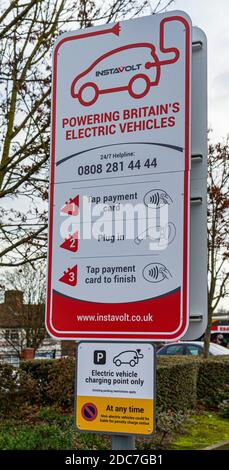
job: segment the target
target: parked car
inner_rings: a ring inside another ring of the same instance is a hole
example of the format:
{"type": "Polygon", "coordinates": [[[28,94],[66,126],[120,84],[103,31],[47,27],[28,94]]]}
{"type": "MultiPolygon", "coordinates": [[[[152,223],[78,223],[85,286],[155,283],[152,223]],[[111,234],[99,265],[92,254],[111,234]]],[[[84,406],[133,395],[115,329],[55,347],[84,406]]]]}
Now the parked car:
{"type": "Polygon", "coordinates": [[[229,347],[229,333],[222,331],[224,332],[218,331],[220,332],[212,332],[211,335],[211,342],[217,344],[218,344],[225,347],[229,347]]]}
{"type": "Polygon", "coordinates": [[[35,359],[42,360],[50,359],[54,359],[56,355],[56,351],[54,350],[50,351],[37,351],[35,354],[35,359]]]}
{"type": "MultiPolygon", "coordinates": [[[[197,341],[193,342],[189,341],[185,342],[183,341],[174,343],[168,344],[164,346],[157,351],[157,355],[185,355],[197,356],[203,354],[204,345],[204,341],[197,341]]],[[[214,343],[210,343],[209,354],[214,356],[221,355],[229,355],[229,349],[214,343]]]]}

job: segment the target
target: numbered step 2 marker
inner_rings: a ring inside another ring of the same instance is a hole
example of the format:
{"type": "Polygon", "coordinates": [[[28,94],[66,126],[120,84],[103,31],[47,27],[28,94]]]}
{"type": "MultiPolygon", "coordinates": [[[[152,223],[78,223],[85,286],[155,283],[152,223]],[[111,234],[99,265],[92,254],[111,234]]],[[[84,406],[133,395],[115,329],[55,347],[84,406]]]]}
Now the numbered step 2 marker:
{"type": "Polygon", "coordinates": [[[62,248],[69,251],[76,253],[78,250],[78,231],[68,237],[64,241],[60,246],[62,248]]]}
{"type": "Polygon", "coordinates": [[[69,268],[65,271],[63,276],[59,278],[59,281],[71,286],[73,286],[73,287],[77,285],[77,265],[73,266],[75,267],[69,268]]]}

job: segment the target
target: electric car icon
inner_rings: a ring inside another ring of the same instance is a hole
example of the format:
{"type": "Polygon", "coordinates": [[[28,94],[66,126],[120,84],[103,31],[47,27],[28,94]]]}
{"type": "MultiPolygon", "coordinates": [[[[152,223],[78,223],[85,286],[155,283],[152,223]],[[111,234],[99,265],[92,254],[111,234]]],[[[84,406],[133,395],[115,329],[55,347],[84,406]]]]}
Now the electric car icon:
{"type": "Polygon", "coordinates": [[[159,59],[158,54],[154,45],[148,42],[142,42],[125,45],[111,50],[100,56],[88,67],[74,78],[71,84],[71,94],[72,98],[77,99],[82,106],[90,106],[96,103],[100,95],[127,91],[132,98],[139,99],[147,95],[151,88],[158,86],[161,75],[161,67],[165,65],[177,62],[180,56],[179,50],[174,47],[165,47],[164,40],[164,31],[165,25],[168,19],[164,18],[160,24],[160,37],[159,44],[161,53],[169,54],[169,57],[163,60],[159,59]],[[137,53],[140,63],[133,63],[137,53]],[[132,64],[126,66],[126,62],[132,64]]]}
{"type": "Polygon", "coordinates": [[[139,349],[135,350],[130,350],[124,351],[119,354],[113,358],[113,362],[116,366],[120,367],[123,364],[127,364],[131,366],[132,367],[136,366],[139,362],[139,359],[141,359],[145,356],[142,354],[141,355],[141,350],[139,349]]]}

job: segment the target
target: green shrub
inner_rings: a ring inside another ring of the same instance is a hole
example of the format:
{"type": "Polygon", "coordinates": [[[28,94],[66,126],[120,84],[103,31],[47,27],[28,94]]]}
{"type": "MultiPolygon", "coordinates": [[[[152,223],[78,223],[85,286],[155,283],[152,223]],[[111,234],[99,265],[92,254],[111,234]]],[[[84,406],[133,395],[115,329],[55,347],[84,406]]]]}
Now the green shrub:
{"type": "Polygon", "coordinates": [[[68,409],[73,407],[74,401],[74,393],[75,371],[75,361],[71,359],[61,359],[63,360],[53,361],[53,366],[50,368],[48,376],[47,393],[50,404],[54,404],[58,407],[64,409],[68,409]]]}
{"type": "Polygon", "coordinates": [[[72,449],[72,437],[74,430],[72,419],[69,419],[66,423],[61,426],[54,424],[48,424],[44,423],[30,426],[22,424],[5,423],[0,426],[0,450],[6,450],[65,450],[72,449]]]}
{"type": "Polygon", "coordinates": [[[220,394],[226,385],[229,385],[229,356],[219,356],[217,357],[213,357],[206,360],[200,361],[198,370],[197,387],[197,397],[206,407],[211,408],[217,408],[221,400],[220,394]]]}
{"type": "Polygon", "coordinates": [[[52,405],[54,404],[58,407],[65,409],[73,407],[74,397],[74,379],[75,363],[74,359],[66,358],[67,359],[62,359],[42,361],[28,361],[21,364],[22,369],[37,381],[41,398],[42,405],[52,405]]]}
{"type": "Polygon", "coordinates": [[[21,369],[17,369],[7,364],[3,364],[0,368],[0,415],[7,415],[12,413],[16,415],[20,413],[20,409],[28,405],[32,405],[40,403],[40,399],[41,399],[37,382],[32,376],[21,369]]]}
{"type": "Polygon", "coordinates": [[[222,388],[224,389],[220,389],[219,394],[219,406],[218,404],[219,415],[224,418],[229,419],[229,385],[226,385],[222,388]]]}
{"type": "Polygon", "coordinates": [[[44,405],[48,404],[49,400],[47,389],[48,385],[48,378],[50,369],[53,367],[53,362],[52,360],[38,361],[34,360],[36,361],[29,361],[23,362],[21,363],[20,368],[26,373],[33,377],[33,378],[37,383],[39,390],[41,401],[44,405]]]}
{"type": "Polygon", "coordinates": [[[167,360],[167,359],[158,361],[157,372],[157,408],[165,411],[169,409],[176,411],[181,410],[179,411],[195,408],[197,397],[197,365],[195,360],[187,361],[179,361],[179,358],[167,360]]]}
{"type": "Polygon", "coordinates": [[[107,450],[111,449],[111,439],[109,435],[105,435],[93,433],[75,433],[77,432],[73,433],[73,438],[72,440],[73,444],[73,448],[76,450],[107,450]]]}
{"type": "MultiPolygon", "coordinates": [[[[16,369],[9,365],[0,365],[0,414],[4,415],[17,414],[27,406],[54,407],[65,412],[73,410],[74,400],[74,382],[75,360],[71,358],[45,361],[30,361],[22,363],[20,369],[16,369]]],[[[229,382],[229,357],[210,358],[206,360],[200,358],[184,357],[161,357],[157,357],[157,385],[156,392],[157,410],[164,412],[171,410],[175,412],[195,409],[198,400],[208,407],[218,407],[220,403],[220,392],[229,382]]]]}
{"type": "MultiPolygon", "coordinates": [[[[160,404],[173,402],[175,406],[170,407],[174,409],[184,409],[179,407],[179,399],[183,404],[183,395],[182,391],[187,388],[187,392],[191,403],[192,403],[192,400],[189,393],[191,382],[194,378],[192,366],[196,366],[196,392],[193,388],[194,395],[196,393],[197,402],[201,402],[206,408],[217,408],[220,402],[220,391],[222,391],[225,386],[229,384],[229,356],[224,356],[210,357],[206,359],[199,357],[194,358],[187,356],[161,357],[157,357],[158,361],[157,374],[160,382],[158,399],[160,404]],[[180,396],[172,398],[174,391],[179,389],[179,385],[177,382],[181,379],[181,385],[180,396]],[[164,367],[169,367],[167,379],[166,376],[166,371],[164,371],[164,376],[161,380],[160,378],[161,373],[159,369],[164,367]],[[171,368],[178,366],[177,372],[171,378],[171,368]],[[182,380],[182,370],[186,371],[182,380]],[[169,384],[172,384],[172,390],[169,390],[169,384]],[[190,368],[190,373],[186,367],[190,368]]],[[[195,397],[193,397],[193,406],[195,402],[195,397]]],[[[187,409],[191,408],[187,402],[187,409]]]]}

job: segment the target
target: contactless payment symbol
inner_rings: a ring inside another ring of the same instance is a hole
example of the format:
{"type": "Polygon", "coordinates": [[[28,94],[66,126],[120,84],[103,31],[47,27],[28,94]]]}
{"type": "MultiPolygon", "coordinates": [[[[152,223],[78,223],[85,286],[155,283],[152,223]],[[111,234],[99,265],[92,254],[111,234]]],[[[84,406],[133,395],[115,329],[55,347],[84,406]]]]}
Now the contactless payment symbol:
{"type": "Polygon", "coordinates": [[[90,421],[94,421],[92,420],[96,419],[98,412],[97,407],[92,403],[88,403],[84,404],[81,410],[82,416],[85,420],[90,421]]]}

